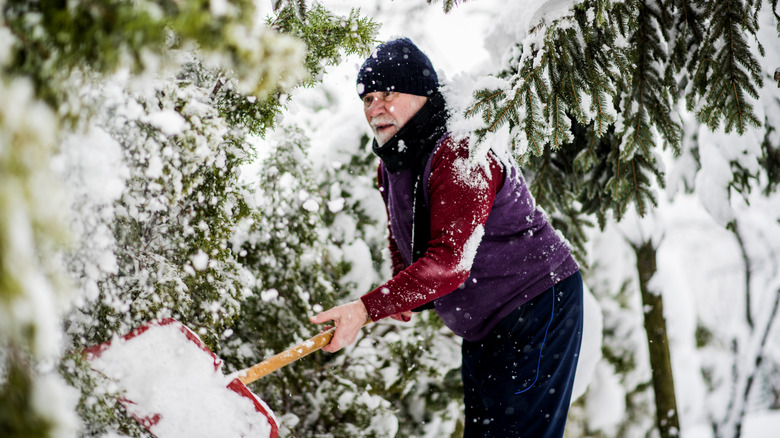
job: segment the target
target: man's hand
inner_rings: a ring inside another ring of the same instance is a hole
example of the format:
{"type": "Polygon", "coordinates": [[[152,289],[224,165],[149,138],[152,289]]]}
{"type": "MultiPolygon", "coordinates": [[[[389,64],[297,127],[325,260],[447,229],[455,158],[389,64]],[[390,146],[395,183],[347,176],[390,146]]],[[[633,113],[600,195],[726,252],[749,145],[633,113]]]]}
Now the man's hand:
{"type": "Polygon", "coordinates": [[[412,316],[412,311],[405,311],[390,316],[391,318],[399,321],[406,322],[410,321],[412,316]]]}
{"type": "Polygon", "coordinates": [[[360,299],[340,306],[335,307],[311,317],[310,321],[315,324],[321,324],[332,320],[336,329],[332,339],[328,345],[321,349],[327,352],[334,353],[351,344],[356,340],[357,335],[364,324],[368,319],[368,313],[366,307],[360,299]]]}

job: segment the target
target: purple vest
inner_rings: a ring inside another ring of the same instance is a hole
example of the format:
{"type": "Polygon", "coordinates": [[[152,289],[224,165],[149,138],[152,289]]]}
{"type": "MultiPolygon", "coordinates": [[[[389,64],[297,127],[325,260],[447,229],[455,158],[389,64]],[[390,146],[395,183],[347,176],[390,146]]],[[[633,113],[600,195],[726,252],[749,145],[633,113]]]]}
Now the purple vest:
{"type": "MultiPolygon", "coordinates": [[[[434,301],[435,309],[446,325],[456,334],[470,341],[480,340],[503,318],[518,307],[577,271],[578,267],[571,254],[568,246],[547,221],[541,210],[537,208],[520,172],[514,166],[504,163],[505,181],[497,195],[485,226],[485,232],[476,254],[468,279],[456,290],[434,301]]],[[[401,255],[407,266],[411,264],[412,242],[411,238],[413,194],[412,171],[407,169],[391,174],[382,166],[384,197],[387,204],[391,229],[401,255]]],[[[423,184],[427,208],[429,201],[428,191],[432,159],[446,136],[437,145],[428,161],[424,171],[423,184]]]]}

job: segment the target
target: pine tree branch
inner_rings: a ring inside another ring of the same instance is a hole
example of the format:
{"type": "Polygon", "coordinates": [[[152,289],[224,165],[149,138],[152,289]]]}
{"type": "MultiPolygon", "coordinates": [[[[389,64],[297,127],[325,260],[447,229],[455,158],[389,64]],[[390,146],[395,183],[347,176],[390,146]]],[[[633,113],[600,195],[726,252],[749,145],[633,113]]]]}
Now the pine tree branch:
{"type": "Polygon", "coordinates": [[[555,148],[559,147],[566,142],[571,141],[571,137],[569,132],[570,126],[568,123],[568,119],[565,114],[565,104],[562,97],[558,93],[554,93],[550,104],[553,120],[552,127],[553,131],[551,141],[551,145],[555,148]]]}
{"type": "MultiPolygon", "coordinates": [[[[725,0],[721,2],[698,0],[635,0],[615,3],[598,0],[587,0],[573,9],[573,15],[557,22],[540,24],[535,32],[546,32],[541,46],[518,44],[521,55],[514,58],[516,63],[499,74],[505,77],[514,77],[511,97],[508,90],[483,91],[475,95],[475,102],[465,115],[472,116],[481,111],[485,125],[478,136],[494,131],[505,122],[509,123],[513,146],[540,168],[538,177],[551,178],[549,165],[532,157],[546,157],[548,153],[570,160],[573,173],[567,177],[579,185],[566,192],[583,204],[583,211],[597,214],[601,223],[607,211],[613,209],[620,218],[629,203],[635,203],[639,214],[645,214],[656,202],[651,188],[653,175],[662,186],[663,175],[654,156],[657,146],[670,147],[679,155],[682,138],[682,124],[674,112],[675,104],[685,91],[688,108],[696,108],[697,118],[714,129],[724,120],[727,130],[740,131],[758,123],[748,97],[757,93],[753,84],[759,83],[760,68],[745,39],[747,35],[755,35],[757,16],[760,1],[725,0]],[[741,11],[728,9],[746,4],[741,11]],[[623,127],[615,133],[615,125],[623,127]]],[[[551,180],[543,190],[540,186],[534,191],[543,197],[555,183],[551,180]]],[[[555,206],[561,205],[563,194],[556,194],[555,206]]]]}
{"type": "Polygon", "coordinates": [[[573,75],[569,75],[569,84],[574,101],[574,106],[578,119],[583,122],[586,122],[581,106],[578,95],[577,89],[574,84],[574,80],[573,75]]]}
{"type": "Polygon", "coordinates": [[[510,112],[514,107],[519,98],[520,92],[521,89],[518,89],[514,96],[496,118],[493,123],[488,129],[489,132],[494,132],[497,127],[503,124],[506,120],[505,118],[510,112]]]}
{"type": "Polygon", "coordinates": [[[760,126],[760,120],[756,117],[752,105],[746,100],[745,93],[754,98],[758,97],[756,86],[763,86],[760,65],[755,58],[746,42],[744,34],[755,36],[757,27],[755,18],[751,18],[749,11],[751,4],[745,5],[738,0],[728,0],[721,2],[713,2],[705,11],[711,23],[700,52],[702,61],[694,76],[696,95],[707,101],[697,113],[697,117],[713,129],[719,126],[721,120],[725,118],[724,131],[736,130],[739,134],[743,134],[749,126],[760,126]],[[718,42],[722,42],[721,47],[715,52],[718,42]]]}
{"type": "Polygon", "coordinates": [[[590,139],[588,148],[584,152],[584,157],[575,159],[575,169],[576,169],[583,173],[590,169],[592,165],[595,161],[595,155],[594,150],[597,138],[597,135],[592,135],[590,139]]]}
{"type": "Polygon", "coordinates": [[[539,137],[534,134],[533,126],[534,126],[536,115],[534,110],[533,97],[529,86],[527,90],[526,107],[528,113],[529,109],[531,114],[526,116],[526,136],[529,142],[533,145],[537,155],[542,155],[544,144],[539,141],[539,137]]]}
{"type": "MultiPolygon", "coordinates": [[[[505,94],[505,91],[497,91],[477,101],[471,108],[466,111],[465,116],[469,117],[473,116],[475,111],[480,110],[486,105],[495,100],[500,96],[505,94]]],[[[490,93],[486,90],[484,90],[476,93],[478,95],[481,93],[490,93]]]]}
{"type": "Polygon", "coordinates": [[[644,213],[644,208],[643,203],[639,194],[640,191],[638,182],[637,173],[636,167],[634,162],[632,162],[632,172],[633,176],[634,188],[633,193],[637,203],[637,209],[638,207],[640,217],[644,217],[645,211],[644,213]]]}

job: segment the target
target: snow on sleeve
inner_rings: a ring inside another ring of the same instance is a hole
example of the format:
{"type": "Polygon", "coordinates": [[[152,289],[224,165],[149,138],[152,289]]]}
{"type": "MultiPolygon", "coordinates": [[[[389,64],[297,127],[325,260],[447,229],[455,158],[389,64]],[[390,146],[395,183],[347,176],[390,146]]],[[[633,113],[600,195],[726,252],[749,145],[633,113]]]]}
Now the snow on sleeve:
{"type": "Polygon", "coordinates": [[[489,188],[489,183],[487,179],[487,175],[490,171],[486,156],[483,156],[477,159],[463,158],[458,158],[454,161],[453,165],[455,172],[456,180],[464,184],[469,187],[480,190],[485,190],[489,188]],[[481,172],[480,166],[484,167],[481,172]]]}
{"type": "Polygon", "coordinates": [[[466,242],[464,246],[462,255],[457,267],[458,271],[466,272],[470,271],[479,246],[484,235],[485,230],[483,225],[479,224],[474,230],[472,234],[466,242]]]}
{"type": "Polygon", "coordinates": [[[228,388],[231,379],[222,374],[220,361],[186,336],[179,324],[150,325],[148,330],[126,340],[118,340],[97,356],[90,359],[92,367],[114,380],[126,391],[125,397],[131,402],[124,404],[129,413],[139,419],[151,419],[144,425],[159,438],[210,437],[270,437],[275,420],[256,410],[252,399],[241,395],[228,388]]]}

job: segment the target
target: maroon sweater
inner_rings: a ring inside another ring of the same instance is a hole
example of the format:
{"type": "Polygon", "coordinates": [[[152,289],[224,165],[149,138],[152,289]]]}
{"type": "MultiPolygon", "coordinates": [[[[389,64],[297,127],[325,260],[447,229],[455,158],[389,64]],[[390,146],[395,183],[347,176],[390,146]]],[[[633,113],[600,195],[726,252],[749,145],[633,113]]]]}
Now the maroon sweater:
{"type": "Polygon", "coordinates": [[[440,140],[425,169],[426,202],[430,213],[430,238],[425,255],[413,263],[411,259],[412,197],[412,171],[408,169],[390,172],[380,164],[379,182],[389,217],[390,246],[394,277],[361,298],[372,320],[376,321],[399,312],[410,310],[433,300],[436,310],[450,329],[469,340],[476,340],[484,336],[503,316],[578,270],[567,246],[558,236],[535,205],[518,171],[512,166],[503,167],[490,152],[487,162],[463,172],[468,156],[468,145],[446,136],[440,140]]]}

